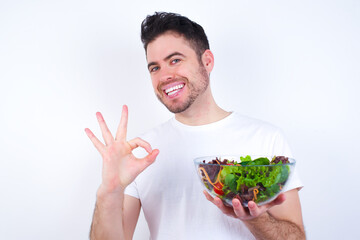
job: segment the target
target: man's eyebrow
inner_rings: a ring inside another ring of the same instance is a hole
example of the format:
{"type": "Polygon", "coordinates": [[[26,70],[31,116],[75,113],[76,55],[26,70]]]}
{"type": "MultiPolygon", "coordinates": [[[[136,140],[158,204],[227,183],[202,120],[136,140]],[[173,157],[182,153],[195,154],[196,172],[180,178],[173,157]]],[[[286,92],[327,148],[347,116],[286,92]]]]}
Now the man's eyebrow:
{"type": "Polygon", "coordinates": [[[158,64],[155,62],[151,62],[147,65],[148,69],[152,66],[158,64]]]}
{"type": "MultiPolygon", "coordinates": [[[[170,54],[164,58],[164,61],[166,61],[173,57],[174,56],[178,56],[176,55],[180,56],[185,57],[185,55],[179,52],[174,52],[170,54]]],[[[149,70],[150,66],[159,64],[156,62],[151,62],[148,64],[148,68],[149,70]]]]}
{"type": "Polygon", "coordinates": [[[164,60],[168,60],[174,56],[178,55],[184,57],[185,57],[185,55],[179,52],[176,52],[172,53],[166,57],[165,56],[164,60]]]}

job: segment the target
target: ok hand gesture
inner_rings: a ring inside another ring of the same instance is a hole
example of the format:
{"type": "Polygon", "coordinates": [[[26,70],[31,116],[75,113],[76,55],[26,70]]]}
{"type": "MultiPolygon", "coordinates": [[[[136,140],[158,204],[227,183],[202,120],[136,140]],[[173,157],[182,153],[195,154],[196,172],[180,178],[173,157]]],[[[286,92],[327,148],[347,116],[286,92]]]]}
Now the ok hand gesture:
{"type": "Polygon", "coordinates": [[[122,113],[120,123],[114,139],[106,124],[103,117],[100,112],[96,113],[97,119],[99,123],[105,144],[104,144],[94,135],[90,129],[86,128],[85,132],[101,155],[103,159],[102,176],[102,182],[100,189],[108,193],[111,193],[124,190],[144,169],[154,162],[159,152],[157,149],[153,150],[152,149],[149,143],[139,138],[128,141],[126,140],[128,116],[128,109],[125,104],[122,109],[122,113]],[[146,157],[140,159],[135,157],[131,151],[138,147],[142,147],[149,153],[146,157]]]}

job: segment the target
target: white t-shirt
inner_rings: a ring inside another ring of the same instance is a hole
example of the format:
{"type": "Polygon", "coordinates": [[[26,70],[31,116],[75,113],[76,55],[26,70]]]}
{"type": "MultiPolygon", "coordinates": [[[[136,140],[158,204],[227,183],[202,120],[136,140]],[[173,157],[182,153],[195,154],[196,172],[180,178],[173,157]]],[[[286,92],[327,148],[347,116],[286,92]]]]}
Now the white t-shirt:
{"type": "MultiPolygon", "coordinates": [[[[150,143],[153,149],[157,148],[161,151],[155,162],[142,172],[126,189],[124,193],[140,199],[144,214],[150,230],[150,238],[154,240],[184,239],[188,240],[207,239],[254,239],[253,235],[240,220],[224,215],[217,207],[207,200],[203,194],[203,187],[196,172],[193,160],[198,157],[224,154],[229,155],[277,155],[292,156],[289,147],[280,130],[270,124],[243,116],[237,113],[232,113],[226,118],[214,123],[200,126],[191,126],[185,125],[173,118],[140,137],[150,143]]],[[[287,190],[303,186],[295,173],[287,186],[287,190]]]]}

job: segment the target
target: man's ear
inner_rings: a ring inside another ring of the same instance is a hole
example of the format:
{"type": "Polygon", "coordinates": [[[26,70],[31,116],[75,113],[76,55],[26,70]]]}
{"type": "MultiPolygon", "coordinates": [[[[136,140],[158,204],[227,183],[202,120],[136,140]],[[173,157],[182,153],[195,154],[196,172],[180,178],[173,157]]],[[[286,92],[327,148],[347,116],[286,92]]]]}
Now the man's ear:
{"type": "Polygon", "coordinates": [[[209,74],[210,74],[214,66],[214,56],[212,52],[208,49],[209,50],[205,50],[205,51],[202,55],[202,61],[203,65],[209,74]]]}

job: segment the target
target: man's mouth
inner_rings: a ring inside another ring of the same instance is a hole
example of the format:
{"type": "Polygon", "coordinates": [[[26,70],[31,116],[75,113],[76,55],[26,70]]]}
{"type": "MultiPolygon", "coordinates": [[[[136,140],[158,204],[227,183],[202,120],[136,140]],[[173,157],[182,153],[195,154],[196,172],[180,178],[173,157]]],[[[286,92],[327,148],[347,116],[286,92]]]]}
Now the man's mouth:
{"type": "Polygon", "coordinates": [[[168,88],[164,89],[164,92],[168,95],[166,96],[171,96],[175,94],[181,90],[185,85],[184,83],[180,83],[182,84],[175,85],[168,88]]]}

